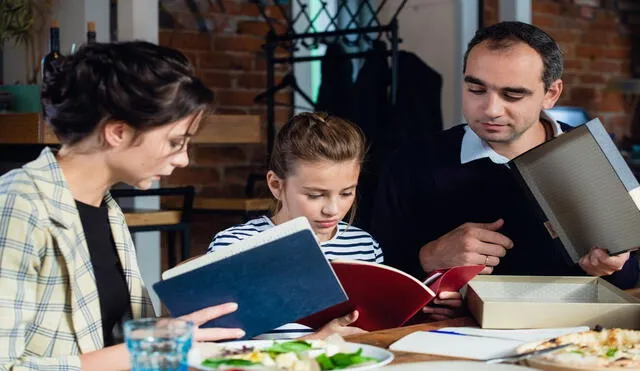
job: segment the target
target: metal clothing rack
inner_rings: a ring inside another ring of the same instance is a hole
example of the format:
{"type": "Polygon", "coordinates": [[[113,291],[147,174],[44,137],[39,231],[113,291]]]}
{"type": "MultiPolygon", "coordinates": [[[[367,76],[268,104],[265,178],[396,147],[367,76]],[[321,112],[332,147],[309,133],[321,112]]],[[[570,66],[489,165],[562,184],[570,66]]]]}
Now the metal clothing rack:
{"type": "MultiPolygon", "coordinates": [[[[310,11],[309,0],[290,0],[297,4],[300,10],[295,14],[286,9],[293,5],[286,0],[252,0],[257,6],[270,28],[263,47],[265,53],[267,73],[267,91],[271,91],[275,83],[275,67],[280,64],[294,65],[298,63],[320,60],[325,56],[293,56],[294,52],[303,48],[310,50],[317,48],[319,44],[339,41],[348,46],[371,45],[373,41],[386,37],[392,47],[383,53],[391,58],[391,74],[390,97],[391,104],[395,106],[397,89],[397,69],[399,36],[397,16],[403,8],[408,0],[392,0],[393,5],[388,5],[388,0],[380,0],[377,6],[372,5],[372,0],[358,0],[356,10],[351,9],[348,0],[338,0],[335,12],[329,11],[328,1],[319,0],[320,8],[315,11],[310,11]],[[383,24],[379,18],[384,8],[396,7],[389,23],[383,24]],[[317,28],[315,23],[322,16],[329,20],[325,28],[317,28]],[[268,9],[278,8],[280,18],[270,17],[268,9]],[[275,52],[279,49],[288,52],[289,56],[277,57],[275,52]],[[365,25],[360,21],[364,16],[368,18],[365,25]]],[[[267,114],[267,158],[270,158],[275,136],[275,103],[273,93],[266,96],[267,114]]],[[[344,54],[345,59],[361,58],[375,54],[380,56],[380,51],[370,50],[344,54]]]]}

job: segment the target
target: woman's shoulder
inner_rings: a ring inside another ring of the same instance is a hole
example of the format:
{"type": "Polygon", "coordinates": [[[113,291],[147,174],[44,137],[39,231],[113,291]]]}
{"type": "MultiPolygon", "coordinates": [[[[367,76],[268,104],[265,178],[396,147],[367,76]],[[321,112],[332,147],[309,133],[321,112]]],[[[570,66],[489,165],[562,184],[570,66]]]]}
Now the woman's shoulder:
{"type": "Polygon", "coordinates": [[[0,177],[0,195],[7,197],[22,199],[31,203],[35,203],[42,202],[40,193],[32,177],[23,169],[21,168],[9,171],[0,177]]]}

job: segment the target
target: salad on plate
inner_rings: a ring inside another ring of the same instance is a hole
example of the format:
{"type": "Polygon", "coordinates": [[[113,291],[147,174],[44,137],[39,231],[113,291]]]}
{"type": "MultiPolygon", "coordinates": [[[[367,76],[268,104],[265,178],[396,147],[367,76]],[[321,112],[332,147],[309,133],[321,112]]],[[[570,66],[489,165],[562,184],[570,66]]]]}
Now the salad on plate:
{"type": "Polygon", "coordinates": [[[240,341],[218,344],[212,343],[200,344],[194,355],[190,356],[190,366],[203,370],[271,370],[294,371],[323,371],[349,369],[365,369],[379,367],[390,362],[394,356],[389,352],[373,346],[345,342],[339,335],[332,335],[323,340],[308,340],[274,341],[264,340],[240,341]]]}

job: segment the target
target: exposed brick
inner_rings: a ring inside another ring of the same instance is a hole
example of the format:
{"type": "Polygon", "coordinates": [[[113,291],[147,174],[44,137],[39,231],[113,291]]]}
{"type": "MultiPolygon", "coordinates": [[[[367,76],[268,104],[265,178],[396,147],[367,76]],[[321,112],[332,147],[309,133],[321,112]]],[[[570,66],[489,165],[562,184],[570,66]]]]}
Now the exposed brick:
{"type": "Polygon", "coordinates": [[[557,17],[546,14],[542,14],[536,13],[538,14],[533,14],[532,19],[532,24],[545,30],[547,30],[553,28],[556,24],[556,18],[557,17]]]}
{"type": "Polygon", "coordinates": [[[202,197],[238,197],[236,198],[246,197],[245,192],[245,184],[237,183],[233,184],[223,184],[219,186],[211,187],[204,187],[201,193],[202,197]]]}
{"type": "Polygon", "coordinates": [[[584,62],[580,60],[570,59],[565,59],[564,62],[564,69],[567,70],[580,70],[584,67],[584,62]]]}
{"type": "Polygon", "coordinates": [[[591,88],[583,87],[574,87],[570,88],[571,96],[571,100],[575,102],[582,102],[579,106],[585,106],[593,100],[595,99],[596,95],[595,89],[591,88]]]}
{"type": "Polygon", "coordinates": [[[576,46],[575,53],[577,57],[594,59],[601,58],[604,53],[604,48],[600,46],[588,45],[584,45],[580,44],[576,46]]]}
{"type": "Polygon", "coordinates": [[[561,14],[562,9],[560,4],[556,2],[547,0],[532,1],[532,11],[534,14],[538,13],[558,15],[561,14]]]}
{"type": "MultiPolygon", "coordinates": [[[[265,89],[267,85],[266,78],[266,73],[259,72],[257,73],[246,73],[239,76],[238,81],[238,87],[244,88],[257,89],[265,89]]],[[[282,81],[283,75],[281,74],[276,74],[274,77],[274,85],[278,85],[282,81]]]]}
{"type": "Polygon", "coordinates": [[[580,76],[580,81],[581,83],[590,84],[601,84],[605,82],[603,75],[599,74],[586,74],[580,76]]]}
{"type": "Polygon", "coordinates": [[[251,114],[250,110],[247,106],[247,108],[242,108],[236,107],[232,108],[228,107],[218,107],[220,108],[216,108],[216,114],[227,114],[231,115],[244,114],[251,114]]]}
{"type": "Polygon", "coordinates": [[[265,42],[265,40],[261,38],[256,37],[247,35],[239,35],[225,36],[216,35],[214,42],[214,49],[217,51],[241,51],[258,52],[262,50],[262,46],[265,42]]]}
{"type": "Polygon", "coordinates": [[[574,43],[578,41],[579,37],[578,33],[574,30],[562,29],[554,29],[548,31],[551,36],[559,43],[574,43]]]}
{"type": "Polygon", "coordinates": [[[624,112],[624,102],[623,98],[621,94],[609,91],[603,93],[602,99],[596,102],[593,108],[599,111],[614,112],[624,112]]]}
{"type": "Polygon", "coordinates": [[[600,5],[600,1],[598,0],[573,0],[574,4],[579,5],[590,7],[599,7],[600,5]]]}
{"type": "Polygon", "coordinates": [[[194,67],[195,65],[196,69],[198,65],[198,53],[194,51],[181,51],[189,60],[194,67]]]}
{"type": "MultiPolygon", "coordinates": [[[[243,34],[256,36],[265,37],[271,29],[267,23],[263,21],[239,21],[237,28],[238,33],[243,34]]],[[[285,33],[286,28],[281,24],[273,24],[274,30],[277,34],[285,33]]]]}
{"type": "Polygon", "coordinates": [[[234,166],[232,167],[228,167],[224,169],[224,179],[227,184],[245,184],[250,174],[266,174],[266,166],[234,166]]]}
{"type": "Polygon", "coordinates": [[[198,50],[209,51],[211,48],[211,35],[207,33],[182,31],[175,31],[163,36],[164,31],[160,33],[161,37],[161,45],[169,46],[170,47],[181,50],[198,50]]]}
{"type": "Polygon", "coordinates": [[[175,169],[172,175],[166,179],[167,184],[172,186],[189,185],[217,184],[220,180],[220,176],[217,170],[218,169],[194,167],[188,167],[184,168],[179,168],[175,169]]]}
{"type": "Polygon", "coordinates": [[[248,16],[252,16],[256,17],[260,15],[260,12],[258,7],[255,3],[249,2],[243,2],[239,7],[240,14],[242,14],[248,16]]]}
{"type": "Polygon", "coordinates": [[[607,45],[608,41],[608,33],[603,32],[594,30],[592,30],[583,35],[582,40],[584,43],[588,44],[603,45],[607,45]]]}
{"type": "Polygon", "coordinates": [[[238,86],[244,88],[258,89],[262,89],[266,88],[266,73],[246,73],[239,76],[238,82],[238,86]]]}
{"type": "Polygon", "coordinates": [[[616,59],[626,59],[630,58],[631,54],[631,50],[627,48],[606,48],[603,55],[605,58],[616,59]]]}
{"type": "Polygon", "coordinates": [[[225,106],[253,106],[257,104],[254,101],[255,96],[259,94],[259,91],[243,90],[221,90],[216,92],[217,100],[218,104],[225,106]]]}
{"type": "Polygon", "coordinates": [[[574,73],[564,73],[562,77],[562,79],[565,85],[571,86],[576,83],[578,82],[578,76],[574,73]]]}
{"type": "Polygon", "coordinates": [[[581,7],[579,13],[582,18],[591,20],[592,19],[595,17],[596,12],[594,8],[590,7],[581,7]]]}
{"type": "Polygon", "coordinates": [[[203,72],[201,78],[206,85],[211,88],[231,88],[236,78],[236,76],[226,72],[217,72],[203,72]]]}
{"type": "Polygon", "coordinates": [[[199,59],[199,67],[203,69],[219,69],[242,70],[248,71],[251,70],[253,62],[253,57],[248,54],[232,54],[224,52],[209,52],[200,54],[199,59]]]}
{"type": "Polygon", "coordinates": [[[210,167],[224,165],[238,165],[245,164],[247,156],[246,155],[240,146],[215,146],[195,145],[193,149],[193,165],[210,167]]]}
{"type": "Polygon", "coordinates": [[[594,72],[619,73],[621,70],[620,62],[614,61],[603,60],[599,59],[592,62],[590,66],[590,70],[594,72]]]}
{"type": "Polygon", "coordinates": [[[608,45],[614,47],[625,47],[630,45],[630,38],[627,36],[622,35],[618,33],[616,33],[612,35],[612,36],[609,40],[609,41],[608,45]]]}

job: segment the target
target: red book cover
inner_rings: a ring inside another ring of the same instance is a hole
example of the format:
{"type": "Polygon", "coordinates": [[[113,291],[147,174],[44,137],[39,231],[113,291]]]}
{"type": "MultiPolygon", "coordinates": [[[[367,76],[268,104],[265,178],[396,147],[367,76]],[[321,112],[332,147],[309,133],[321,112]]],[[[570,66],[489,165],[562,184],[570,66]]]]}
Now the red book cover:
{"type": "Polygon", "coordinates": [[[321,327],[330,321],[357,309],[359,313],[359,319],[352,325],[368,331],[373,331],[401,326],[415,315],[439,293],[443,291],[458,291],[482,270],[485,266],[460,266],[434,272],[425,280],[426,284],[406,273],[394,268],[385,265],[358,261],[341,261],[337,260],[331,262],[332,267],[349,299],[345,302],[299,320],[297,322],[316,329],[321,327]]]}

